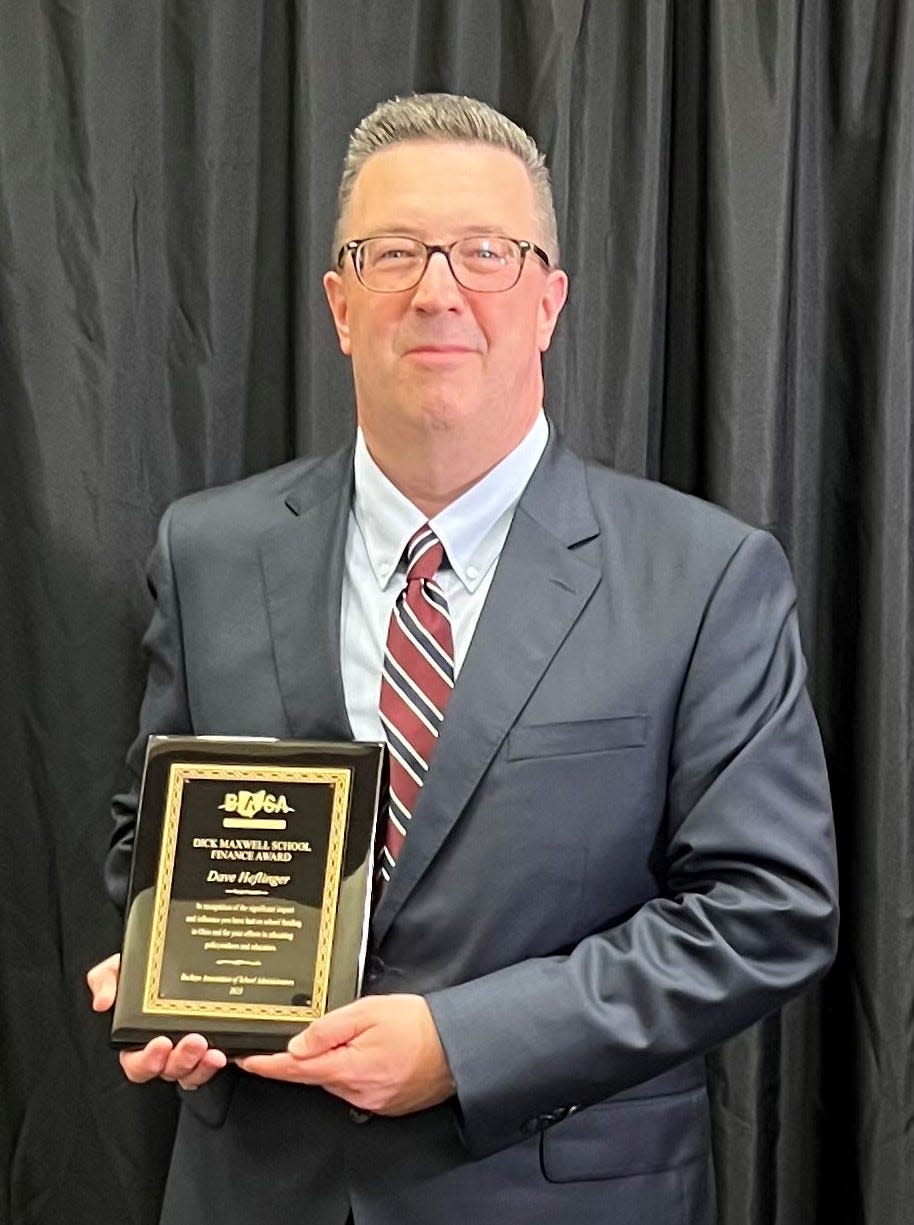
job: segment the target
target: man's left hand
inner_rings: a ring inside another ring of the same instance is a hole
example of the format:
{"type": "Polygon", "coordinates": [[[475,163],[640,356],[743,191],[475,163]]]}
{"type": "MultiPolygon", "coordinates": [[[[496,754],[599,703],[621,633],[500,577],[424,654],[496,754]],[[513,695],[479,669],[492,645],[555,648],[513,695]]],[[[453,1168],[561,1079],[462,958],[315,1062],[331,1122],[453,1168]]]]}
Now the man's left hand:
{"type": "Polygon", "coordinates": [[[321,1086],[360,1109],[383,1115],[399,1116],[438,1104],[455,1093],[455,1085],[428,1005],[420,995],[371,995],[328,1013],[290,1041],[287,1053],[250,1056],[235,1060],[244,1071],[265,1077],[321,1086]]]}

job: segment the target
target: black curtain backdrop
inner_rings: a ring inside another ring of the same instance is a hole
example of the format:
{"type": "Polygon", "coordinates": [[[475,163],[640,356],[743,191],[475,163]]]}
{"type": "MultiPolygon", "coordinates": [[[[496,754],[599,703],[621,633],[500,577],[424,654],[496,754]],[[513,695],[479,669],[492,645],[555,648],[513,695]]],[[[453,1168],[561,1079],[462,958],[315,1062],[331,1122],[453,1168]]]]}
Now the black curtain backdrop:
{"type": "Polygon", "coordinates": [[[712,1056],[721,1225],[909,1225],[914,1219],[914,910],[912,598],[914,331],[914,11],[906,0],[665,0],[94,0],[0,0],[0,1222],[16,1225],[154,1225],[174,1118],[169,1086],[129,1087],[106,1046],[107,1021],[89,1015],[84,969],[116,947],[120,925],[101,888],[109,795],[119,786],[144,678],[139,641],[149,613],[142,572],[159,513],[177,495],[340,443],[352,429],[352,391],[321,294],[345,135],[378,99],[419,89],[469,92],[496,104],[531,130],[550,157],[572,295],[547,367],[549,411],[582,452],[702,495],[777,533],[795,566],[812,690],[830,760],[843,872],[843,951],[825,984],[712,1056]]]}

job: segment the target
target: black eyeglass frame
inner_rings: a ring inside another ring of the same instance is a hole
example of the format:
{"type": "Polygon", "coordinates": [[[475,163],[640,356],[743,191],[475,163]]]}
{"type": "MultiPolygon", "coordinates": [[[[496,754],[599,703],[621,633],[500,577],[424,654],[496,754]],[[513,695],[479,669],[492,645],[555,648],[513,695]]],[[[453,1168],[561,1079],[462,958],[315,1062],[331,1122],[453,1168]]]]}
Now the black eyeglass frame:
{"type": "Polygon", "coordinates": [[[337,258],[337,270],[341,269],[347,252],[352,255],[353,267],[358,280],[369,292],[384,293],[406,292],[417,287],[424,277],[433,254],[440,253],[444,255],[452,276],[458,285],[469,292],[493,293],[506,292],[516,286],[520,279],[527,254],[531,252],[539,257],[547,270],[552,270],[552,264],[546,252],[536,244],[528,240],[514,238],[508,235],[494,234],[466,235],[447,245],[425,243],[411,235],[379,234],[363,238],[350,240],[340,247],[337,258]],[[517,245],[520,250],[517,279],[511,285],[493,289],[483,289],[467,286],[460,280],[451,263],[451,251],[457,244],[476,237],[507,240],[517,245]],[[359,249],[364,243],[382,238],[403,238],[423,246],[426,253],[425,262],[417,279],[412,285],[401,289],[378,289],[365,283],[362,278],[357,257],[359,249]]]}

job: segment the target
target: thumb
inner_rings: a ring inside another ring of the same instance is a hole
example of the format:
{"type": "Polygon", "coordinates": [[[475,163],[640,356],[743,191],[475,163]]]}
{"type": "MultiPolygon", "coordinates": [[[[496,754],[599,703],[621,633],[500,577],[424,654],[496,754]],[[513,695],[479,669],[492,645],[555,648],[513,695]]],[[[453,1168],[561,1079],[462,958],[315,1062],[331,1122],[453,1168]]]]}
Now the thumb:
{"type": "Polygon", "coordinates": [[[115,954],[92,968],[87,974],[87,984],[93,996],[92,1005],[94,1011],[99,1012],[107,1011],[113,1004],[117,988],[120,958],[119,954],[115,954]]]}
{"type": "Polygon", "coordinates": [[[359,1021],[359,1014],[356,1006],[348,1005],[332,1011],[315,1021],[305,1030],[293,1037],[288,1044],[288,1052],[298,1058],[307,1058],[323,1054],[354,1039],[367,1026],[359,1021]]]}

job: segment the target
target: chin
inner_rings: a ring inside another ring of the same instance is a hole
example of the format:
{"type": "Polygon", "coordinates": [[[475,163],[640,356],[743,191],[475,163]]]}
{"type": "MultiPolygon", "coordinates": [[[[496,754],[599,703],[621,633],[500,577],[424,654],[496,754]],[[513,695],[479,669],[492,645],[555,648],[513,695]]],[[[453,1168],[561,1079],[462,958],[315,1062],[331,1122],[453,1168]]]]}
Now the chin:
{"type": "Polygon", "coordinates": [[[391,397],[386,415],[390,421],[398,420],[405,426],[421,430],[442,430],[464,421],[476,411],[478,404],[478,394],[473,394],[470,390],[454,385],[455,380],[435,386],[412,386],[401,389],[401,394],[391,397]]]}
{"type": "Polygon", "coordinates": [[[420,403],[412,406],[409,416],[419,427],[429,431],[446,431],[464,423],[474,415],[474,408],[467,404],[466,400],[459,400],[452,395],[441,394],[433,397],[424,397],[420,403]]]}

